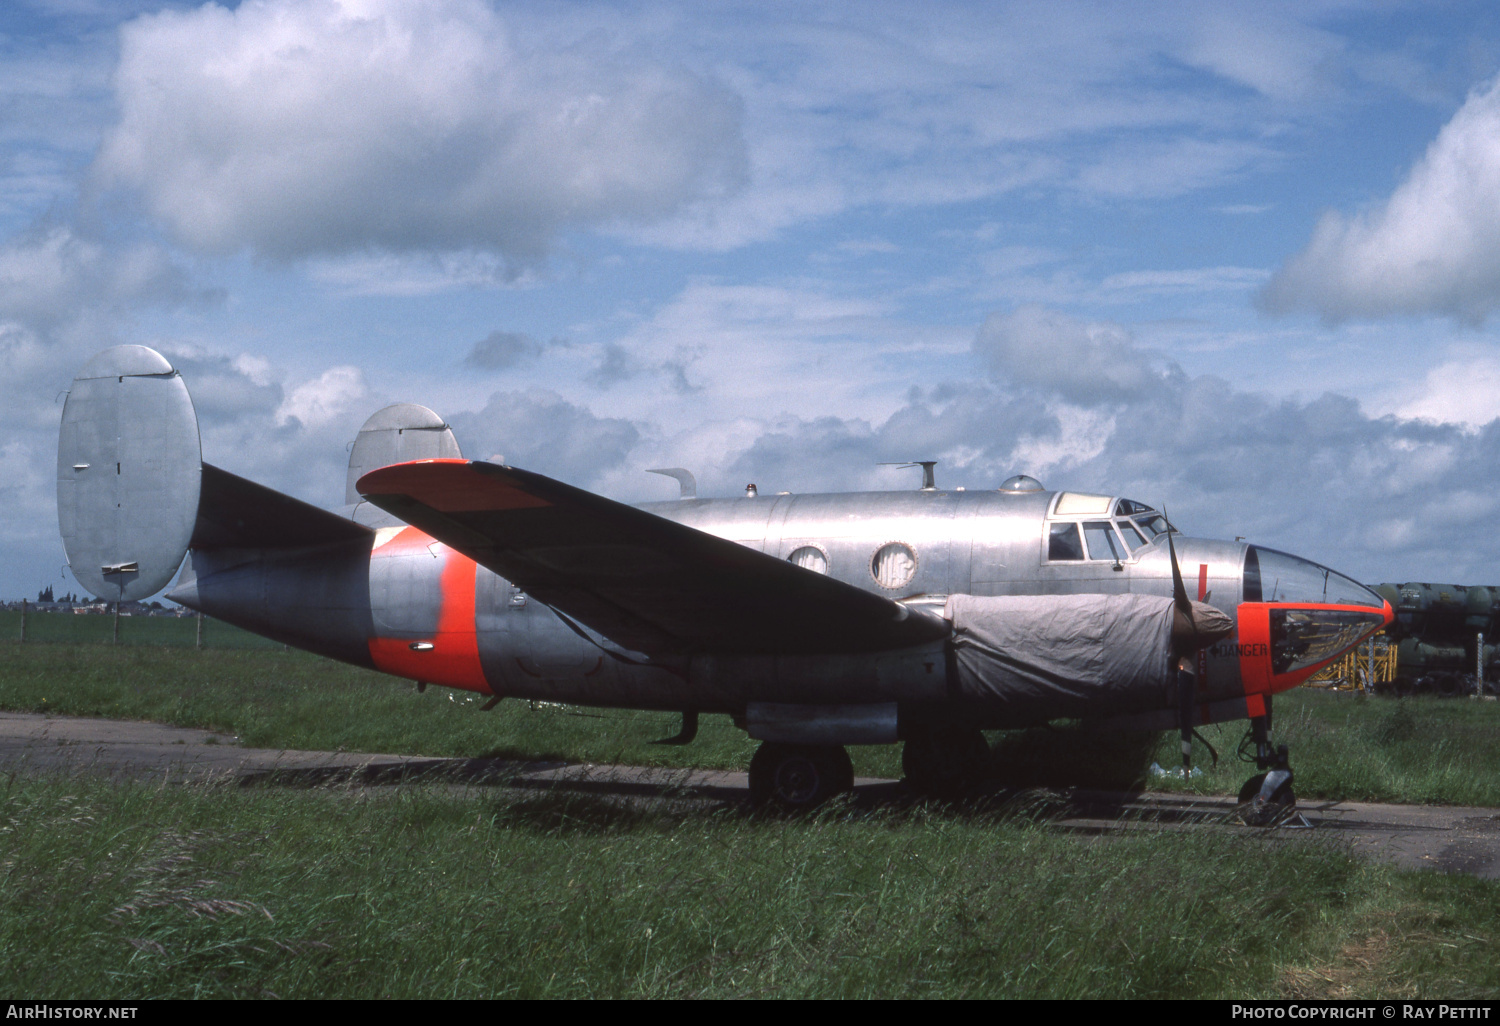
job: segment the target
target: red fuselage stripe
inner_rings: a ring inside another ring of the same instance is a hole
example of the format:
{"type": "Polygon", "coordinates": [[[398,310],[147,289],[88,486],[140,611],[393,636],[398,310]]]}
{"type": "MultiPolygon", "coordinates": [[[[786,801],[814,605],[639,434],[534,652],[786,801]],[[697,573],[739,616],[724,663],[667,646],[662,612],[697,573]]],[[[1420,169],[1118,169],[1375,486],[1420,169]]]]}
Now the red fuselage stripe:
{"type": "Polygon", "coordinates": [[[371,637],[368,648],[376,667],[384,672],[415,680],[488,694],[493,692],[484,675],[479,656],[475,623],[477,563],[413,528],[407,528],[381,548],[395,545],[399,550],[428,549],[442,562],[440,573],[441,602],[436,632],[430,637],[385,638],[371,637]],[[414,650],[412,644],[431,644],[430,649],[414,650]]]}

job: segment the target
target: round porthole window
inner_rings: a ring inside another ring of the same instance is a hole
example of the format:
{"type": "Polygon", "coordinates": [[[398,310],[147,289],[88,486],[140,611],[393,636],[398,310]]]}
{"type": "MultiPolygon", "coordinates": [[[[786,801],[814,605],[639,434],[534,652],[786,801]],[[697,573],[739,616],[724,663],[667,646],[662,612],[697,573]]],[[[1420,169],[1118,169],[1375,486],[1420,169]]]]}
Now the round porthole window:
{"type": "Polygon", "coordinates": [[[802,546],[793,551],[788,557],[788,561],[802,568],[821,574],[826,574],[828,570],[828,562],[826,554],[816,546],[802,546]]]}
{"type": "Polygon", "coordinates": [[[894,542],[885,545],[876,552],[871,563],[872,576],[883,588],[898,589],[910,583],[914,576],[917,562],[916,556],[912,549],[904,543],[894,542]]]}

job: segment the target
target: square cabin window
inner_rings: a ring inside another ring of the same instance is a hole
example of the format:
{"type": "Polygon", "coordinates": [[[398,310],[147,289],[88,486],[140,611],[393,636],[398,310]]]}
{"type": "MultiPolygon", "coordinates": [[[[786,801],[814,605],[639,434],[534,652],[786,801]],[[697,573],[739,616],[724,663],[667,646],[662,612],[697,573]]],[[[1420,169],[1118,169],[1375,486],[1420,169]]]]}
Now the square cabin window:
{"type": "Polygon", "coordinates": [[[1048,551],[1048,559],[1052,561],[1082,561],[1085,557],[1077,523],[1053,523],[1050,528],[1048,551]]]}

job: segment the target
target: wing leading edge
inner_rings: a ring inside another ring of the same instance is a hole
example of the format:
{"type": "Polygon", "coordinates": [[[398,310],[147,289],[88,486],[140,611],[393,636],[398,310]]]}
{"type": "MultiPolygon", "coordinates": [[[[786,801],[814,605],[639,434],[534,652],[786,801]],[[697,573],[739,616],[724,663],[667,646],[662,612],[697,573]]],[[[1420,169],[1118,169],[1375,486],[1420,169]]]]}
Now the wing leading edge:
{"type": "Polygon", "coordinates": [[[533,596],[619,644],[653,656],[699,651],[802,654],[885,650],[947,638],[950,629],[942,619],[737,544],[528,471],[472,460],[426,460],[385,467],[363,476],[356,485],[366,499],[495,572],[533,596]]]}

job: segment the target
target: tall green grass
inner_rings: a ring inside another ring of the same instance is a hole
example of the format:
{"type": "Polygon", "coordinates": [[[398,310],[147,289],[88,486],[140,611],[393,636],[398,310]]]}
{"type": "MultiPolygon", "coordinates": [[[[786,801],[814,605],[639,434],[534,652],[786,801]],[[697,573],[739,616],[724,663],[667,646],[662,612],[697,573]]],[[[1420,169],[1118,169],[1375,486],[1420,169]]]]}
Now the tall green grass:
{"type": "MultiPolygon", "coordinates": [[[[1089,838],[1048,831],[1015,809],[987,812],[984,803],[865,811],[840,803],[815,819],[779,820],[669,799],[643,805],[578,794],[422,785],[301,789],[145,785],[13,774],[0,778],[0,985],[21,997],[933,996],[938,997],[1496,997],[1500,975],[1490,955],[1500,914],[1500,887],[1471,878],[1394,872],[1318,837],[1231,829],[1089,838]]],[[[740,768],[756,747],[724,717],[706,717],[698,743],[681,749],[649,745],[677,725],[663,714],[584,710],[511,701],[482,714],[479,699],[281,650],[0,642],[0,708],[145,719],[231,731],[249,745],[740,768]]],[[[1297,693],[1277,698],[1277,733],[1291,742],[1302,795],[1497,804],[1495,704],[1297,693]]],[[[1036,730],[994,734],[993,781],[1015,785],[1165,786],[1233,792],[1249,769],[1229,762],[1243,723],[1206,730],[1225,758],[1220,769],[1181,785],[1150,777],[1149,763],[1175,764],[1175,737],[1036,730]]],[[[897,747],[853,749],[860,773],[899,776],[897,747]]]]}
{"type": "MultiPolygon", "coordinates": [[[[1275,697],[1273,725],[1276,741],[1289,743],[1298,795],[1358,801],[1500,806],[1500,702],[1464,698],[1446,699],[1428,696],[1398,699],[1300,689],[1275,697]]],[[[1248,727],[1244,721],[1207,728],[1201,731],[1220,751],[1220,766],[1211,769],[1206,748],[1195,744],[1195,761],[1206,773],[1186,786],[1207,793],[1233,793],[1254,768],[1234,757],[1248,727]]],[[[1179,765],[1176,734],[1163,736],[1155,753],[1164,768],[1179,765]]],[[[1182,783],[1151,776],[1154,786],[1181,787],[1182,783]]]]}
{"type": "Polygon", "coordinates": [[[436,787],[307,790],[121,785],[87,779],[0,777],[0,988],[13,997],[939,997],[1269,997],[1328,992],[1333,982],[1355,995],[1455,996],[1500,994],[1500,972],[1490,954],[1500,889],[1477,881],[1396,873],[1314,840],[1272,839],[1248,831],[1169,834],[1141,831],[1110,839],[1058,835],[1011,814],[959,815],[935,808],[861,815],[840,807],[812,820],[761,819],[736,810],[614,804],[580,795],[436,787]]]}

